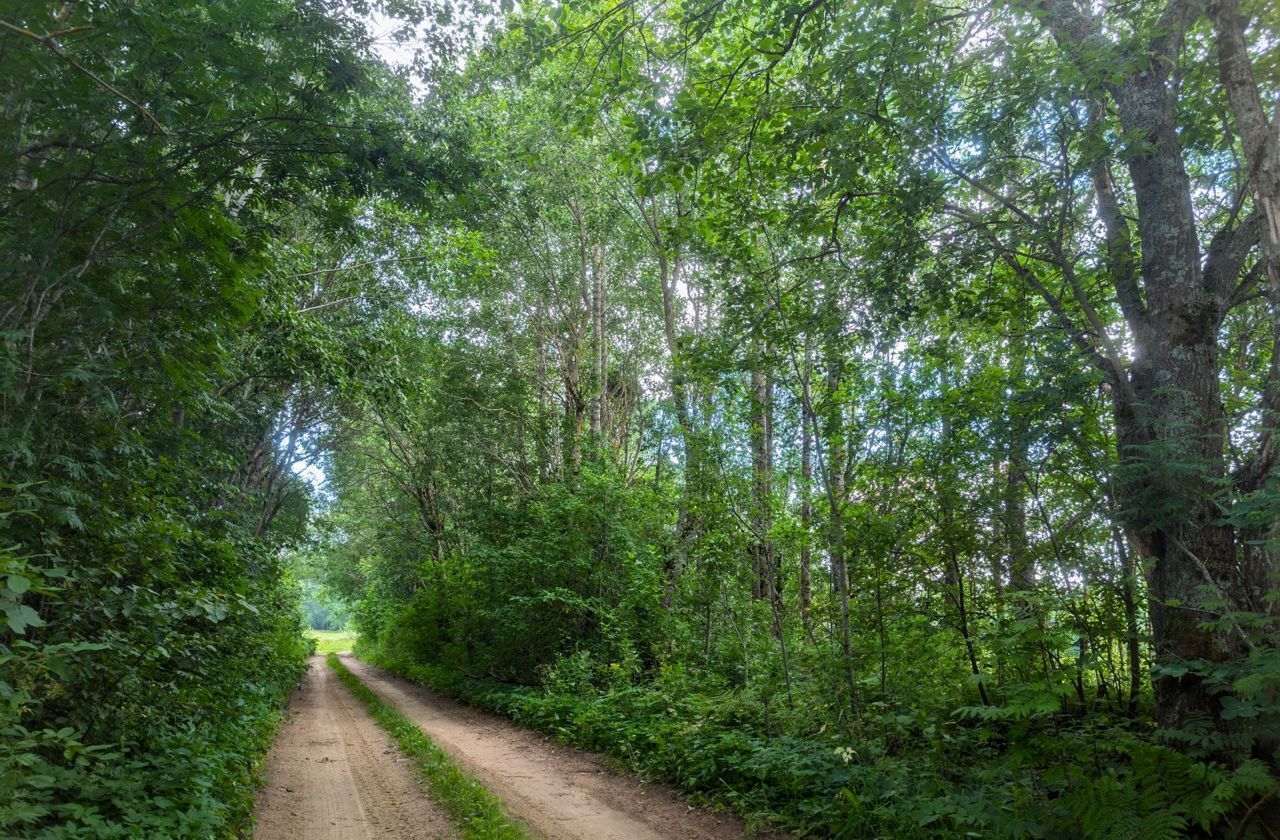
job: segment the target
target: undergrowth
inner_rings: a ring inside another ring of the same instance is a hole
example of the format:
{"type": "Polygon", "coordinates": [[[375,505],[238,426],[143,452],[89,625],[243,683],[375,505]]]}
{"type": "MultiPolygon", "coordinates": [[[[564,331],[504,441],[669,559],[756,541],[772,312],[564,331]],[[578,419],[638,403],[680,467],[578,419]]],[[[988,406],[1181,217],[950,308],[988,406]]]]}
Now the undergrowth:
{"type": "Polygon", "coordinates": [[[96,634],[97,642],[45,642],[20,639],[0,643],[0,837],[47,840],[136,838],[234,838],[246,836],[265,757],[282,716],[284,703],[303,672],[306,646],[287,609],[287,592],[264,588],[252,600],[220,598],[195,588],[175,594],[134,586],[118,597],[135,616],[131,623],[105,621],[101,617],[114,603],[87,605],[83,598],[74,621],[63,621],[48,632],[69,639],[96,634]]]}
{"type": "MultiPolygon", "coordinates": [[[[1263,762],[1249,760],[1233,768],[1194,760],[1129,729],[1121,720],[1067,721],[1052,715],[1022,715],[1018,706],[986,710],[985,718],[1004,713],[1004,720],[978,722],[977,715],[947,714],[874,704],[853,731],[791,736],[780,712],[765,726],[752,699],[733,692],[698,691],[691,683],[650,683],[571,689],[547,679],[541,687],[515,685],[471,677],[450,669],[376,651],[363,643],[357,652],[364,660],[476,707],[495,712],[581,748],[603,752],[645,776],[670,782],[701,799],[730,807],[757,826],[770,825],[807,837],[1024,837],[1159,838],[1239,832],[1239,836],[1264,837],[1258,826],[1228,821],[1241,802],[1274,796],[1275,784],[1263,762]]],[[[812,718],[812,707],[797,703],[791,713],[794,722],[812,718]]]]}

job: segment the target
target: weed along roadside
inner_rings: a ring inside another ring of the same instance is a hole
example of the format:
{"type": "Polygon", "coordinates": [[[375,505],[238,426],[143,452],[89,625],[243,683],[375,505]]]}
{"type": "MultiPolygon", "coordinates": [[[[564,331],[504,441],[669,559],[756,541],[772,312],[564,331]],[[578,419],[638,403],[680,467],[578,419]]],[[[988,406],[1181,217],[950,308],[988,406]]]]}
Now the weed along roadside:
{"type": "Polygon", "coordinates": [[[482,783],[505,804],[508,814],[520,820],[535,834],[551,840],[740,840],[746,834],[743,822],[731,814],[697,807],[667,786],[618,769],[616,764],[494,715],[454,701],[351,656],[343,656],[342,662],[368,689],[424,731],[434,744],[457,760],[466,773],[482,783]]]}
{"type": "Polygon", "coordinates": [[[533,836],[507,814],[501,802],[480,783],[463,772],[459,766],[414,724],[402,714],[385,703],[345,666],[335,653],[326,656],[327,663],[347,690],[351,692],[380,726],[388,732],[400,749],[421,774],[433,798],[448,812],[462,836],[471,840],[534,840],[533,836]]]}
{"type": "Polygon", "coordinates": [[[266,783],[255,803],[253,840],[456,840],[461,835],[445,810],[425,792],[425,781],[394,741],[319,657],[312,657],[304,681],[290,701],[288,715],[266,760],[266,783]]]}
{"type": "Polygon", "coordinates": [[[258,802],[255,840],[292,840],[296,837],[324,837],[333,840],[450,840],[457,837],[485,840],[742,840],[745,827],[732,816],[696,808],[667,788],[604,765],[598,757],[556,743],[535,732],[456,703],[351,657],[332,654],[323,662],[314,656],[304,684],[290,703],[290,716],[268,758],[267,784],[258,802]]]}

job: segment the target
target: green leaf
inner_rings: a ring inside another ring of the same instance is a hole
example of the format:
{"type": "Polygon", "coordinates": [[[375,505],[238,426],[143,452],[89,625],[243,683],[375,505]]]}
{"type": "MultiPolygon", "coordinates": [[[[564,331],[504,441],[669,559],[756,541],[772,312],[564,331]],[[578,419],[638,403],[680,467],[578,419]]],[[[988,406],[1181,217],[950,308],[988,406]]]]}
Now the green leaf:
{"type": "Polygon", "coordinates": [[[27,627],[37,627],[44,626],[45,622],[41,619],[34,609],[22,604],[8,604],[4,607],[9,627],[15,634],[24,635],[27,627]]]}

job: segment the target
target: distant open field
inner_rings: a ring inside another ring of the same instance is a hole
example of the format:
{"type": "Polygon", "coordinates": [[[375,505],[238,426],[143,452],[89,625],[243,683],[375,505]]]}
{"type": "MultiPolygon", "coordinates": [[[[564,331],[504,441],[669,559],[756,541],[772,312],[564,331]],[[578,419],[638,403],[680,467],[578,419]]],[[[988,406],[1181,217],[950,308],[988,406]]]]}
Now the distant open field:
{"type": "Polygon", "coordinates": [[[321,655],[325,654],[351,651],[356,639],[356,633],[349,631],[308,630],[307,635],[317,641],[316,652],[321,655]]]}

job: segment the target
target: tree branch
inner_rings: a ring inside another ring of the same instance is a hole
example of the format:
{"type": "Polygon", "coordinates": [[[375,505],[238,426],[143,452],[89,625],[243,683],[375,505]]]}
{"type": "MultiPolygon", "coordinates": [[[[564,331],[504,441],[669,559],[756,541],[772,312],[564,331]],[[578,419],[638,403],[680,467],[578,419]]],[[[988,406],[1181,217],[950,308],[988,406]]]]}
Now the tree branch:
{"type": "Polygon", "coordinates": [[[134,107],[163,134],[167,136],[171,133],[163,126],[145,106],[128,96],[81,64],[58,45],[56,39],[57,35],[86,30],[90,27],[78,27],[47,34],[42,36],[22,27],[0,20],[0,28],[43,45],[57,56],[88,77],[104,89],[134,107]]]}

